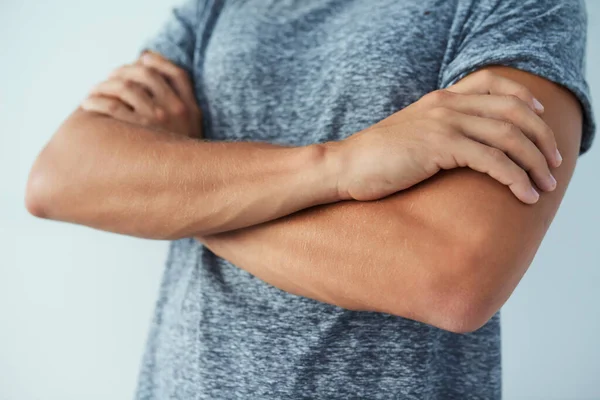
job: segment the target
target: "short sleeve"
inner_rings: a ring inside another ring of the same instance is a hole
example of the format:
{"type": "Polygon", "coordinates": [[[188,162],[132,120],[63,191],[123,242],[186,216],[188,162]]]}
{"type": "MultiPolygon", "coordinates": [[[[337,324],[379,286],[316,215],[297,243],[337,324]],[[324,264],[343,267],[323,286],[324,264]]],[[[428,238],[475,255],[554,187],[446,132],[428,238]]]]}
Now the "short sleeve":
{"type": "Polygon", "coordinates": [[[199,27],[200,7],[200,3],[204,0],[185,0],[185,2],[173,9],[168,17],[156,34],[144,43],[141,50],[144,51],[152,51],[160,54],[174,63],[187,71],[191,74],[193,71],[193,61],[199,27]]]}
{"type": "Polygon", "coordinates": [[[447,55],[442,66],[439,83],[441,88],[448,87],[469,73],[484,66],[493,64],[508,66],[532,73],[566,87],[577,97],[580,102],[584,117],[580,154],[585,153],[591,146],[595,129],[589,89],[585,77],[585,55],[587,20],[585,5],[583,0],[477,0],[459,1],[455,18],[449,41],[447,55]]]}

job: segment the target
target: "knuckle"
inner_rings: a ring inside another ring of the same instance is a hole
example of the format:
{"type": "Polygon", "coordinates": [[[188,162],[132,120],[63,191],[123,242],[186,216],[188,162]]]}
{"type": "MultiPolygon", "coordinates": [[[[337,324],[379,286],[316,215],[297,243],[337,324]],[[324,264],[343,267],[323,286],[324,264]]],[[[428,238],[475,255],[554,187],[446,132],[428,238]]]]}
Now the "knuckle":
{"type": "Polygon", "coordinates": [[[173,75],[174,74],[175,79],[182,80],[186,80],[188,76],[186,71],[183,69],[179,67],[175,67],[174,71],[173,75]]]}
{"type": "Polygon", "coordinates": [[[120,108],[120,105],[118,101],[109,101],[107,105],[107,108],[108,112],[112,114],[117,112],[120,108]]]}
{"type": "Polygon", "coordinates": [[[492,160],[495,162],[499,162],[504,161],[504,160],[506,156],[504,152],[498,149],[498,148],[491,147],[486,151],[488,152],[487,156],[492,160]]]}
{"type": "Polygon", "coordinates": [[[448,109],[444,107],[435,107],[428,111],[428,114],[431,118],[441,120],[447,119],[451,114],[452,112],[448,109]]]}
{"type": "Polygon", "coordinates": [[[533,99],[533,95],[530,91],[529,89],[522,85],[520,85],[515,89],[514,94],[517,98],[525,100],[533,99]]]}
{"type": "Polygon", "coordinates": [[[511,140],[516,139],[516,138],[520,132],[518,128],[510,122],[506,121],[502,121],[500,124],[500,128],[499,129],[500,133],[506,141],[507,140],[511,140]]]}
{"type": "Polygon", "coordinates": [[[128,90],[126,91],[133,90],[135,87],[135,83],[129,80],[123,80],[119,82],[119,86],[121,90],[128,90]]]}
{"type": "Polygon", "coordinates": [[[154,78],[154,74],[151,68],[144,65],[140,65],[136,66],[136,72],[143,78],[147,80],[150,80],[154,78]]]}
{"type": "Polygon", "coordinates": [[[155,110],[154,117],[155,120],[160,123],[165,122],[168,120],[168,116],[161,107],[160,109],[155,110]]]}
{"type": "Polygon", "coordinates": [[[440,104],[447,100],[451,96],[451,92],[448,92],[450,91],[443,89],[439,89],[441,90],[436,90],[426,95],[426,100],[431,103],[434,104],[440,104]]]}
{"type": "Polygon", "coordinates": [[[180,117],[182,116],[186,116],[188,112],[187,108],[184,103],[180,101],[175,101],[172,106],[172,110],[173,114],[180,117]]]}
{"type": "Polygon", "coordinates": [[[521,115],[523,108],[524,104],[522,100],[517,97],[513,95],[505,95],[506,105],[506,115],[510,118],[515,118],[521,115]]]}
{"type": "Polygon", "coordinates": [[[519,108],[524,104],[522,100],[517,96],[513,94],[509,94],[504,96],[505,99],[510,107],[519,108]]]}

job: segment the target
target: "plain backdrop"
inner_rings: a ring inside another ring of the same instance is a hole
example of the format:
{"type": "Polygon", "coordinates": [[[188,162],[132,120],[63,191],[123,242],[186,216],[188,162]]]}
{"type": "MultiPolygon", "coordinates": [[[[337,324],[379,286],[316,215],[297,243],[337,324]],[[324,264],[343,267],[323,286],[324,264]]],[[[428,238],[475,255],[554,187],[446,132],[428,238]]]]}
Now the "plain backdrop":
{"type": "MultiPolygon", "coordinates": [[[[130,399],[133,395],[140,361],[167,251],[167,242],[134,239],[67,224],[40,220],[28,215],[23,205],[24,188],[29,169],[35,157],[64,118],[71,112],[93,84],[104,78],[110,70],[133,59],[143,41],[155,32],[167,15],[174,0],[0,0],[0,184],[0,400],[130,399]]],[[[581,158],[562,206],[526,276],[503,310],[504,399],[551,400],[600,399],[600,180],[600,142],[581,158]]],[[[589,0],[588,76],[593,95],[600,102],[600,0],[589,0]]],[[[596,115],[600,115],[600,103],[596,103],[596,115]]]]}

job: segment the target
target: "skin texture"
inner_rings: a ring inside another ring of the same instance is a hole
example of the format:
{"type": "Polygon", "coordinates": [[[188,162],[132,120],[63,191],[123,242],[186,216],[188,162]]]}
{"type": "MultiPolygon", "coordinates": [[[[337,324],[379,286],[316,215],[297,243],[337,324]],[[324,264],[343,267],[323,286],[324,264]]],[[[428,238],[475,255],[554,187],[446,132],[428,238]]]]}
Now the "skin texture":
{"type": "Polygon", "coordinates": [[[79,109],[68,118],[38,157],[30,174],[25,204],[32,214],[40,217],[81,224],[108,231],[154,239],[176,239],[197,234],[211,234],[249,226],[274,219],[313,206],[337,201],[336,179],[337,171],[330,161],[324,159],[324,147],[317,145],[293,148],[262,143],[201,142],[201,113],[195,101],[191,82],[187,73],[156,54],[146,53],[134,64],[122,66],[113,72],[107,80],[94,87],[79,109]]]}
{"type": "Polygon", "coordinates": [[[564,162],[552,171],[558,182],[556,190],[543,195],[535,205],[527,205],[517,200],[504,186],[482,174],[466,168],[443,172],[410,189],[378,201],[368,202],[346,202],[314,208],[268,223],[228,233],[198,238],[217,254],[262,279],[286,291],[351,309],[386,312],[413,319],[455,332],[468,332],[480,328],[504,304],[528,268],[560,204],[575,167],[581,138],[582,117],[578,102],[570,92],[544,79],[511,68],[493,67],[494,72],[525,85],[545,106],[543,118],[554,132],[564,162]]]}
{"type": "Polygon", "coordinates": [[[494,74],[473,74],[447,91],[431,95],[343,142],[297,148],[288,148],[259,143],[211,143],[189,138],[201,136],[192,128],[200,113],[190,101],[191,84],[180,70],[157,57],[118,69],[109,80],[96,87],[79,109],[66,121],[36,161],[28,183],[27,207],[34,215],[142,237],[170,239],[194,235],[216,253],[282,290],[353,309],[388,312],[458,332],[478,328],[505,302],[527,268],[559,204],[575,164],[582,120],[577,102],[568,92],[542,79],[503,67],[494,74]],[[556,141],[566,160],[552,172],[560,184],[551,183],[549,165],[557,167],[556,141]],[[537,202],[525,169],[540,188],[550,191],[537,202]],[[533,94],[547,107],[542,121],[533,94]],[[342,199],[372,200],[412,187],[378,201],[338,201],[342,199]],[[488,133],[496,128],[503,134],[496,137],[488,133]],[[466,169],[464,165],[482,171],[490,176],[466,169]],[[441,169],[454,169],[433,176],[441,169]],[[509,186],[514,195],[497,181],[509,186]]]}
{"type": "Polygon", "coordinates": [[[26,198],[27,209],[35,216],[80,224],[112,232],[153,239],[174,239],[191,236],[195,233],[211,234],[252,225],[280,217],[308,207],[337,200],[335,176],[324,160],[320,146],[289,148],[261,143],[243,143],[203,142],[175,134],[124,123],[108,117],[79,110],[69,117],[37,159],[30,174],[26,198]]]}

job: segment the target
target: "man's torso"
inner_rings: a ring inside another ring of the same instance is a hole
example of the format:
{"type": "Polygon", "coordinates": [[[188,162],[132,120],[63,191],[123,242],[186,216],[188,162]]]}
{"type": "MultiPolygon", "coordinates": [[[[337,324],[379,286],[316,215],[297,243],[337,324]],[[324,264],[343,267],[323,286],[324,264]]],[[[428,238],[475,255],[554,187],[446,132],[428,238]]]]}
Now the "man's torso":
{"type": "MultiPolygon", "coordinates": [[[[221,259],[190,238],[173,242],[142,372],[138,398],[265,399],[299,398],[426,399],[492,399],[500,397],[500,346],[498,314],[478,332],[459,336],[410,320],[386,314],[351,311],[286,293],[221,259]]],[[[449,44],[455,22],[456,1],[426,0],[368,2],[364,1],[242,0],[220,2],[202,11],[193,65],[196,90],[206,118],[204,135],[209,139],[263,141],[281,144],[299,145],[342,139],[381,120],[440,86],[440,69],[451,54],[449,44]]]]}

